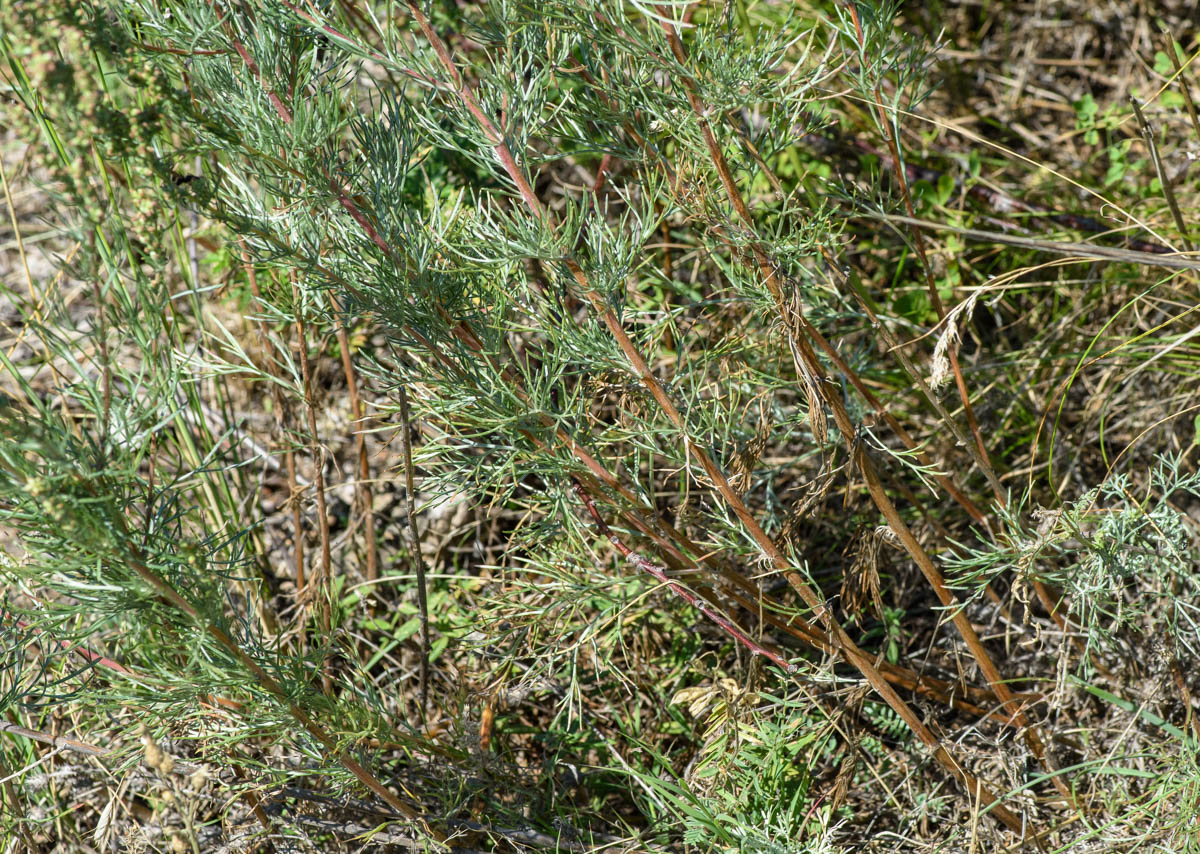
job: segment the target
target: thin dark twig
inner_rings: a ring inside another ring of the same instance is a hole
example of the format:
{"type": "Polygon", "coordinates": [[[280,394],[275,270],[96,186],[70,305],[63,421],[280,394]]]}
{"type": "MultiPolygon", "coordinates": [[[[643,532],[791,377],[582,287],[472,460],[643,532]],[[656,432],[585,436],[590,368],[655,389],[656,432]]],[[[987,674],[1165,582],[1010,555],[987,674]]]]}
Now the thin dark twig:
{"type": "Polygon", "coordinates": [[[1152,161],[1164,195],[1186,250],[1192,251],[1194,247],[1187,235],[1187,229],[1170,180],[1163,166],[1154,137],[1153,129],[1143,113],[1137,99],[1131,94],[1129,100],[1131,104],[1152,161]]]}
{"type": "Polygon", "coordinates": [[[60,736],[55,736],[21,726],[17,724],[0,721],[0,731],[50,745],[60,749],[69,750],[93,756],[104,757],[109,757],[113,755],[111,751],[83,742],[60,736]]]}
{"type": "Polygon", "coordinates": [[[426,571],[415,520],[414,471],[411,449],[411,432],[407,392],[405,386],[401,384],[399,391],[402,448],[405,470],[405,509],[410,537],[410,547],[417,578],[417,590],[421,629],[420,694],[421,715],[424,719],[427,706],[430,650],[430,638],[426,571]]]}
{"type": "Polygon", "coordinates": [[[665,567],[654,564],[638,553],[628,548],[603,520],[592,498],[578,481],[574,481],[575,492],[584,504],[600,532],[621,554],[628,563],[654,577],[687,603],[698,610],[723,629],[753,654],[765,657],[790,674],[797,671],[797,666],[788,662],[778,654],[762,646],[750,638],[723,615],[690,590],[667,576],[665,567]]]}

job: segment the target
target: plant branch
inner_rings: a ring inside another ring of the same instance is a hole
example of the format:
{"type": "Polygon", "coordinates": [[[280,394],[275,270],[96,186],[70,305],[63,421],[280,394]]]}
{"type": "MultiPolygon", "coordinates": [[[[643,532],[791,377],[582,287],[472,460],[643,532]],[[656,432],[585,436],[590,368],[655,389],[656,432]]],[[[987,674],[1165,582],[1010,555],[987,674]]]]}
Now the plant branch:
{"type": "MultiPolygon", "coordinates": [[[[671,422],[679,429],[685,446],[762,550],[828,628],[846,659],[860,670],[873,687],[933,752],[938,761],[970,792],[976,792],[997,818],[1015,832],[1024,833],[1024,821],[1000,803],[997,797],[973,775],[963,769],[933,733],[891,687],[866,654],[859,649],[832,616],[826,603],[804,580],[757,522],[708,452],[689,437],[684,419],[611,309],[592,286],[583,270],[575,260],[567,256],[563,262],[647,389],[671,422]]],[[[468,84],[462,81],[446,47],[415,2],[408,0],[409,10],[456,87],[464,104],[490,138],[498,158],[533,214],[539,218],[544,217],[544,210],[502,137],[479,109],[468,84]]],[[[761,262],[768,266],[764,255],[761,262]]]]}

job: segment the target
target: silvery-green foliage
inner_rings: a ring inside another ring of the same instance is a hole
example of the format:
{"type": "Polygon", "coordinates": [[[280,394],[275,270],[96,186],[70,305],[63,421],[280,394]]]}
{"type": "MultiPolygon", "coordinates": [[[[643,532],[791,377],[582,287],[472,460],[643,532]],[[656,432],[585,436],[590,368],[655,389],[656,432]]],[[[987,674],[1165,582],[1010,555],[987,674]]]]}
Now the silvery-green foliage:
{"type": "MultiPolygon", "coordinates": [[[[1132,632],[1170,657],[1193,657],[1200,648],[1200,547],[1183,509],[1200,494],[1200,473],[1182,471],[1184,455],[1163,455],[1150,472],[1141,495],[1135,495],[1132,479],[1125,473],[1115,473],[1100,485],[1057,510],[1035,509],[1016,504],[1002,514],[1002,529],[992,541],[942,556],[949,575],[962,590],[980,591],[984,582],[1003,573],[1015,572],[1019,589],[1035,580],[1051,584],[1064,592],[1071,623],[1083,633],[1088,649],[1102,654],[1119,652],[1123,632],[1132,632]]],[[[1081,656],[1080,667],[1090,669],[1090,656],[1081,656]]]]}

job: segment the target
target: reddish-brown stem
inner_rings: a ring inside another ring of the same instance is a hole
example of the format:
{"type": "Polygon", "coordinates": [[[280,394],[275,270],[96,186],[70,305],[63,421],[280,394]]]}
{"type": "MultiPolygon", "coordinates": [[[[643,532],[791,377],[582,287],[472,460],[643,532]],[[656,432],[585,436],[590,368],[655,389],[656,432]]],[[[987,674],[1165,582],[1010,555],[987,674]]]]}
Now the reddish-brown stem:
{"type": "MultiPolygon", "coordinates": [[[[56,641],[64,651],[75,653],[93,665],[106,668],[125,675],[133,675],[132,672],[118,662],[93,652],[82,646],[73,645],[66,640],[56,641]]],[[[42,634],[42,630],[31,626],[25,621],[16,619],[14,624],[23,629],[30,629],[38,634],[42,634]]]]}
{"type": "MultiPolygon", "coordinates": [[[[919,372],[905,354],[902,344],[896,340],[875,313],[870,303],[840,270],[836,260],[827,254],[830,268],[844,285],[848,285],[864,312],[909,376],[930,402],[940,411],[941,404],[928,388],[919,372]]],[[[1059,607],[1059,600],[1043,582],[1034,580],[1035,591],[1044,608],[1062,631],[1069,631],[1069,626],[1059,607]]],[[[984,517],[976,511],[972,513],[973,504],[959,502],[985,529],[990,527],[984,517]]],[[[998,603],[998,598],[989,584],[984,588],[988,596],[998,603]]],[[[942,420],[956,432],[957,427],[947,414],[942,420]]],[[[965,443],[965,438],[956,433],[956,437],[970,450],[970,445],[965,443]]],[[[907,434],[898,434],[908,444],[907,434]]],[[[922,454],[919,458],[924,464],[928,458],[922,454]]],[[[1082,643],[1075,639],[1077,646],[1082,643]]],[[[831,348],[825,351],[831,354],[831,348]]],[[[955,496],[957,490],[950,493],[955,496]]],[[[980,466],[986,473],[987,469],[980,466]]]]}
{"type": "Polygon", "coordinates": [[[1169,668],[1185,706],[1185,727],[1189,724],[1196,738],[1200,741],[1200,717],[1196,714],[1191,693],[1179,662],[1178,658],[1172,658],[1169,668]]]}
{"type": "Polygon", "coordinates": [[[574,486],[577,495],[585,506],[600,532],[630,564],[654,577],[679,597],[706,616],[753,654],[763,656],[790,674],[797,670],[796,665],[789,663],[779,654],[762,646],[750,638],[726,617],[697,595],[668,576],[665,567],[654,564],[638,553],[630,550],[608,526],[599,512],[592,498],[577,480],[574,486]]]}
{"type": "MultiPolygon", "coordinates": [[[[956,441],[970,453],[994,491],[1002,489],[993,471],[939,400],[929,387],[916,367],[908,357],[903,348],[875,313],[869,302],[841,270],[835,259],[827,250],[824,254],[834,274],[843,285],[848,285],[874,328],[884,340],[889,350],[899,362],[909,377],[950,430],[956,441]]],[[[952,484],[947,487],[949,492],[977,522],[988,528],[987,519],[975,504],[964,497],[952,484]]],[[[844,362],[839,358],[834,359],[833,349],[807,321],[801,317],[801,324],[805,332],[840,368],[844,362]]],[[[910,449],[916,449],[916,445],[905,431],[897,434],[910,449]]],[[[874,399],[865,397],[870,393],[864,389],[859,391],[869,403],[874,399]]],[[[848,376],[858,390],[859,386],[851,372],[848,376]]],[[[928,456],[923,455],[919,458],[926,464],[930,464],[928,456]]],[[[892,426],[892,418],[887,421],[892,426]]],[[[873,408],[879,409],[872,403],[873,408]]]]}
{"type": "Polygon", "coordinates": [[[593,194],[599,196],[605,184],[613,159],[611,154],[607,152],[602,155],[601,161],[598,166],[592,189],[593,194]]]}
{"type": "MultiPolygon", "coordinates": [[[[800,314],[797,319],[803,330],[831,360],[872,408],[884,419],[909,450],[917,451],[919,462],[934,468],[933,460],[918,445],[912,437],[869,389],[849,364],[845,362],[818,330],[800,314]]],[[[981,510],[956,486],[948,475],[938,472],[934,476],[952,498],[979,524],[988,527],[987,519],[981,510]]],[[[634,142],[656,160],[666,175],[676,195],[681,197],[682,189],[672,166],[665,158],[653,151],[649,145],[631,125],[625,124],[624,130],[634,142]]],[[[956,437],[961,437],[958,426],[924,385],[918,374],[912,374],[956,437]]],[[[611,100],[592,75],[585,69],[579,67],[578,72],[605,103],[612,106],[611,100]]],[[[979,452],[963,436],[959,442],[977,458],[979,452]]],[[[987,477],[991,469],[983,460],[976,458],[977,464],[987,477]]],[[[723,237],[728,237],[720,227],[714,227],[714,232],[723,237]]],[[[826,253],[827,260],[837,269],[835,261],[826,253]]],[[[730,243],[731,251],[740,251],[730,243]]],[[[767,173],[765,164],[761,164],[767,173]]],[[[777,178],[772,184],[778,184],[777,178]]]]}
{"type": "MultiPolygon", "coordinates": [[[[852,454],[872,498],[893,531],[922,571],[944,607],[951,611],[952,620],[997,696],[1013,716],[1026,727],[1025,736],[1033,752],[1043,763],[1047,762],[1044,746],[1035,729],[1025,717],[1024,707],[1011,692],[957,600],[945,584],[941,573],[907,526],[886,492],[870,458],[855,438],[856,430],[839,396],[823,382],[814,379],[822,376],[821,366],[807,338],[793,335],[796,349],[821,393],[821,397],[833,412],[836,424],[852,454]]],[[[745,227],[754,233],[755,224],[709,123],[706,111],[693,81],[685,76],[682,82],[712,161],[731,204],[745,227]]],[[[781,317],[797,316],[806,334],[810,325],[799,310],[787,310],[782,286],[764,249],[755,241],[749,247],[754,263],[773,297],[781,317]]],[[[687,55],[676,29],[666,19],[661,24],[672,52],[680,65],[687,67],[687,55]]],[[[1066,786],[1055,777],[1056,786],[1066,786]]]]}
{"type": "MultiPolygon", "coordinates": [[[[750,596],[761,596],[761,590],[738,572],[712,563],[699,547],[657,515],[651,507],[635,511],[621,510],[628,523],[652,539],[681,568],[704,564],[750,596]],[[689,558],[675,546],[676,541],[695,558],[689,558]],[[643,519],[642,512],[656,514],[652,520],[643,519]]],[[[976,702],[990,702],[995,698],[991,692],[966,686],[957,686],[915,674],[910,670],[885,663],[881,667],[888,681],[938,699],[963,711],[986,718],[990,714],[978,706],[959,700],[960,692],[976,697],[976,702]]],[[[563,428],[546,415],[540,415],[542,425],[553,430],[558,441],[573,452],[588,470],[577,475],[592,495],[601,495],[601,484],[614,491],[633,508],[643,508],[639,499],[593,457],[563,428]]],[[[784,621],[736,593],[729,593],[731,597],[748,612],[759,614],[765,620],[817,650],[827,653],[836,652],[836,643],[822,630],[796,617],[784,621]]],[[[547,448],[546,444],[532,432],[520,431],[536,448],[547,448]]],[[[460,338],[467,347],[478,353],[479,341],[465,334],[460,338]]],[[[514,377],[505,369],[503,375],[524,400],[524,395],[514,377]]],[[[990,713],[991,719],[1008,725],[1011,718],[990,713]]],[[[460,374],[462,381],[471,383],[470,377],[460,374]]],[[[1032,699],[1032,695],[1021,695],[1022,700],[1032,699]]]]}
{"type": "MultiPolygon", "coordinates": [[[[937,737],[899,696],[874,665],[870,657],[860,650],[833,617],[821,596],[804,580],[757,522],[708,452],[691,438],[684,419],[602,296],[594,289],[580,265],[568,256],[563,262],[655,401],[679,431],[686,447],[761,549],[826,626],[836,642],[839,652],[863,674],[874,689],[905,721],[913,731],[931,750],[940,763],[970,792],[978,792],[980,800],[992,809],[992,814],[1015,832],[1024,833],[1024,821],[1000,803],[998,798],[976,778],[960,766],[937,737]]],[[[454,84],[465,107],[474,116],[493,145],[494,152],[531,212],[539,218],[544,217],[544,210],[504,140],[479,108],[468,85],[462,81],[447,48],[416,4],[409,0],[409,10],[454,84]]],[[[741,201],[734,186],[736,199],[735,209],[741,201]]],[[[768,266],[764,255],[761,262],[768,266]]]]}
{"type": "MultiPolygon", "coordinates": [[[[986,710],[979,705],[996,703],[995,694],[989,690],[950,682],[914,672],[909,669],[884,661],[878,665],[881,672],[890,683],[934,699],[960,711],[1007,726],[1016,726],[1017,722],[1000,710],[986,710]]],[[[767,610],[760,608],[734,590],[725,594],[748,612],[757,614],[762,621],[790,635],[799,641],[826,654],[837,655],[837,649],[826,633],[796,616],[785,619],[767,610]]],[[[1028,704],[1040,703],[1045,698],[1036,694],[1019,694],[1019,699],[1028,704]]]]}

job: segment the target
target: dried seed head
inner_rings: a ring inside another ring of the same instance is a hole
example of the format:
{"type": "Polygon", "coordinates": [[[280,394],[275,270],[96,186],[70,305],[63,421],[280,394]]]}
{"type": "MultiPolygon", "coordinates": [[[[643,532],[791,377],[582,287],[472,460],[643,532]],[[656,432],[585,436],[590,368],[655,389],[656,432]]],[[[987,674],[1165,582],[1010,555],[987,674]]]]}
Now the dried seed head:
{"type": "Polygon", "coordinates": [[[202,788],[209,778],[206,770],[202,767],[196,769],[188,778],[188,785],[191,789],[196,790],[202,788]]]}
{"type": "Polygon", "coordinates": [[[161,749],[154,741],[147,737],[143,740],[145,744],[144,753],[144,757],[148,765],[152,768],[157,770],[165,757],[165,753],[161,749]]]}
{"type": "Polygon", "coordinates": [[[174,759],[164,752],[154,739],[147,733],[141,738],[144,745],[144,755],[147,765],[162,775],[169,775],[174,769],[174,759]]]}
{"type": "Polygon", "coordinates": [[[960,340],[960,326],[969,323],[981,292],[976,290],[971,296],[948,313],[945,319],[945,327],[937,339],[934,350],[929,384],[935,389],[947,382],[951,376],[950,354],[957,351],[960,340]]]}

